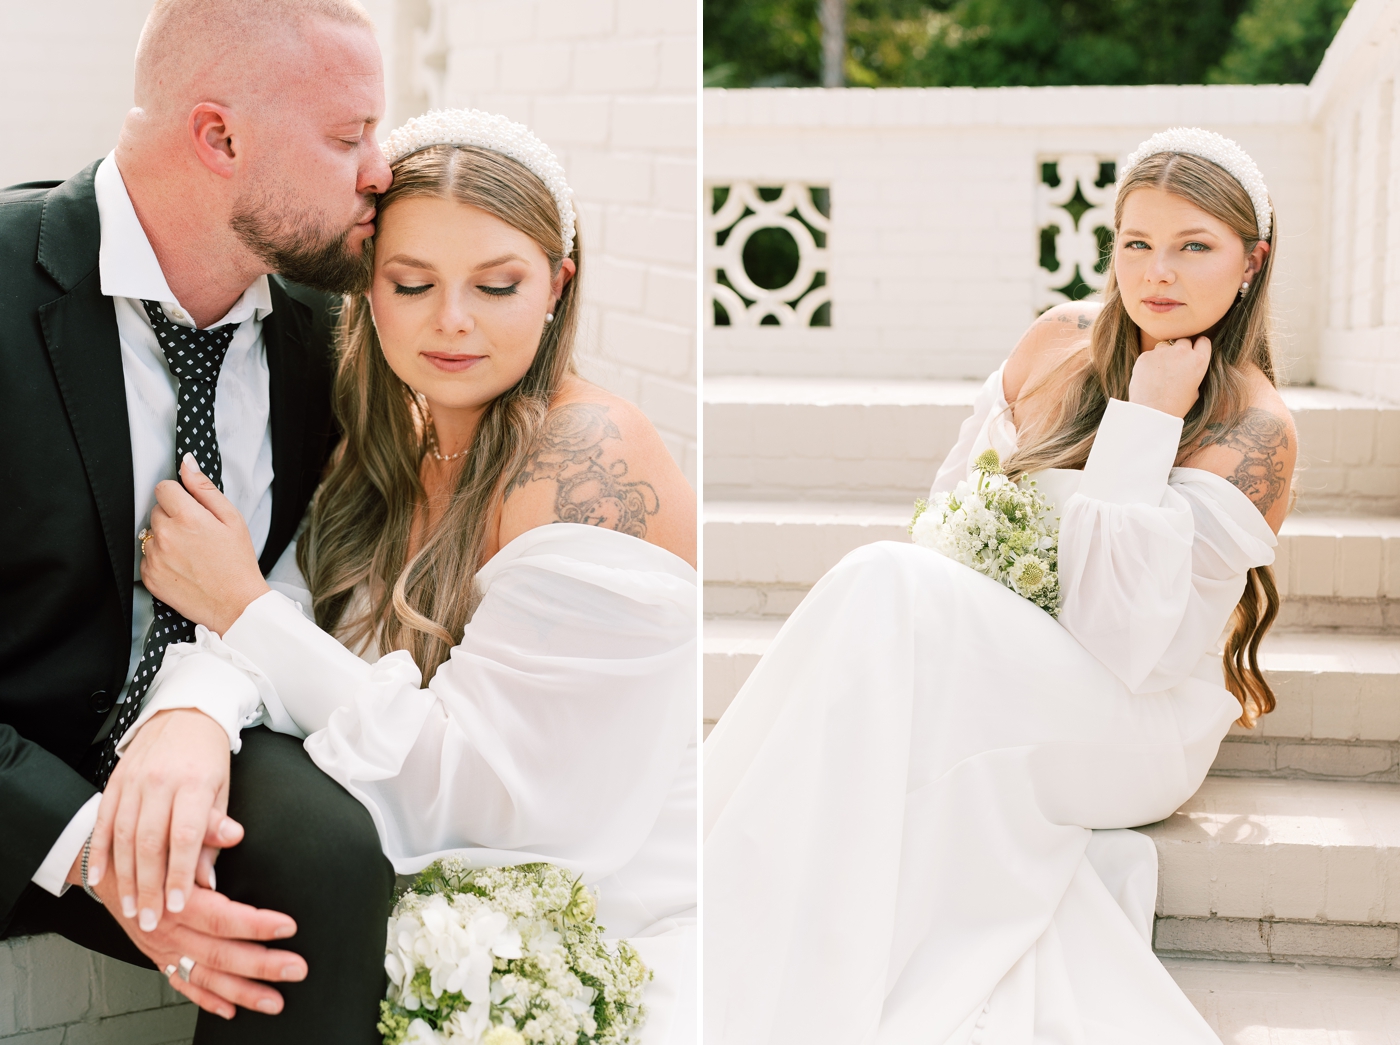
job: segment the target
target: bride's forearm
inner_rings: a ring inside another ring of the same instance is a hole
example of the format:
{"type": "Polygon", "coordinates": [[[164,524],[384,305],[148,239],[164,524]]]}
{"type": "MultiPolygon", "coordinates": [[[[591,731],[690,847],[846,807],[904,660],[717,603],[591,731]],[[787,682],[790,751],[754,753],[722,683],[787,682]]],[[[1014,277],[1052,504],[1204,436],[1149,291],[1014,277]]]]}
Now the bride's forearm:
{"type": "Polygon", "coordinates": [[[279,712],[291,718],[304,733],[309,734],[325,727],[335,709],[350,702],[353,694],[371,682],[373,668],[304,616],[293,601],[271,589],[248,604],[223,635],[224,642],[250,660],[265,674],[282,706],[268,710],[275,717],[279,712]]]}

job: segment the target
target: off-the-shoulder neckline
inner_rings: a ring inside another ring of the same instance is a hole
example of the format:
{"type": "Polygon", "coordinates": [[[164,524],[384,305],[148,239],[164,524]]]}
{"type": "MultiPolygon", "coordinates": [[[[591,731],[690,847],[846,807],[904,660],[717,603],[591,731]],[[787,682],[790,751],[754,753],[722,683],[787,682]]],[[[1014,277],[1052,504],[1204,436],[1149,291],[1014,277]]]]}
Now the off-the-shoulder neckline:
{"type": "Polygon", "coordinates": [[[657,569],[694,583],[697,577],[696,569],[669,550],[636,537],[613,530],[584,524],[559,522],[534,527],[523,532],[508,542],[478,570],[476,576],[479,583],[486,583],[493,574],[510,562],[530,553],[542,545],[577,541],[611,547],[639,557],[637,569],[657,569]],[[653,559],[652,564],[641,561],[649,557],[653,559]]]}

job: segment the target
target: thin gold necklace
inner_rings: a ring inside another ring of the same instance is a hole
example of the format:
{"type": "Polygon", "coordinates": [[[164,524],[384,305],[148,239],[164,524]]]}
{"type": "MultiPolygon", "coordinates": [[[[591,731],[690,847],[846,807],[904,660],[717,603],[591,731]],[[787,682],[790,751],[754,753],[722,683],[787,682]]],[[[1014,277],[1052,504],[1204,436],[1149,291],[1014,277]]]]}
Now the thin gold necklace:
{"type": "Polygon", "coordinates": [[[439,452],[435,426],[430,412],[425,409],[426,419],[425,433],[428,453],[439,462],[450,462],[464,457],[470,451],[470,445],[451,455],[444,455],[439,452]]]}

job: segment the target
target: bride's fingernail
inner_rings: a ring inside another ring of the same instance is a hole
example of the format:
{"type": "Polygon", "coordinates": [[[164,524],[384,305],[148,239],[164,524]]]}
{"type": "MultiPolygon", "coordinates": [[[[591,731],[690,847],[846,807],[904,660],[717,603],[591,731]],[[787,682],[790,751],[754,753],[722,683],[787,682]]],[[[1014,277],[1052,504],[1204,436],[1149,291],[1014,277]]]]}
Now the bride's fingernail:
{"type": "Polygon", "coordinates": [[[185,903],[185,899],[183,891],[178,889],[173,889],[168,892],[166,904],[167,910],[177,913],[183,910],[185,903]]]}
{"type": "Polygon", "coordinates": [[[121,904],[123,915],[127,918],[134,918],[137,912],[136,905],[133,897],[127,896],[121,897],[121,904]]]}
{"type": "Polygon", "coordinates": [[[208,888],[212,891],[217,891],[216,881],[216,877],[214,868],[211,865],[208,870],[208,888]]]}
{"type": "Polygon", "coordinates": [[[140,911],[138,922],[142,931],[146,932],[150,932],[154,930],[159,922],[156,914],[152,909],[144,908],[140,911]]]}
{"type": "Polygon", "coordinates": [[[265,998],[258,1001],[256,1005],[259,1011],[267,1014],[276,1015],[280,1010],[280,1006],[275,999],[265,998]]]}

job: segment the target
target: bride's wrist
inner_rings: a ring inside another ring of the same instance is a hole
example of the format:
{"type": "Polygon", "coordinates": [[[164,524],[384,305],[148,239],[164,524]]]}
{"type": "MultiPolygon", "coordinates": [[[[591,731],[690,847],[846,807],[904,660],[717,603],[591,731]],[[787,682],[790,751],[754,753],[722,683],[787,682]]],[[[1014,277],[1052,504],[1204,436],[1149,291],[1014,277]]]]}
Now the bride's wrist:
{"type": "Polygon", "coordinates": [[[263,578],[259,575],[255,581],[250,581],[221,601],[211,622],[211,629],[222,637],[242,615],[248,606],[271,590],[263,578]]]}

